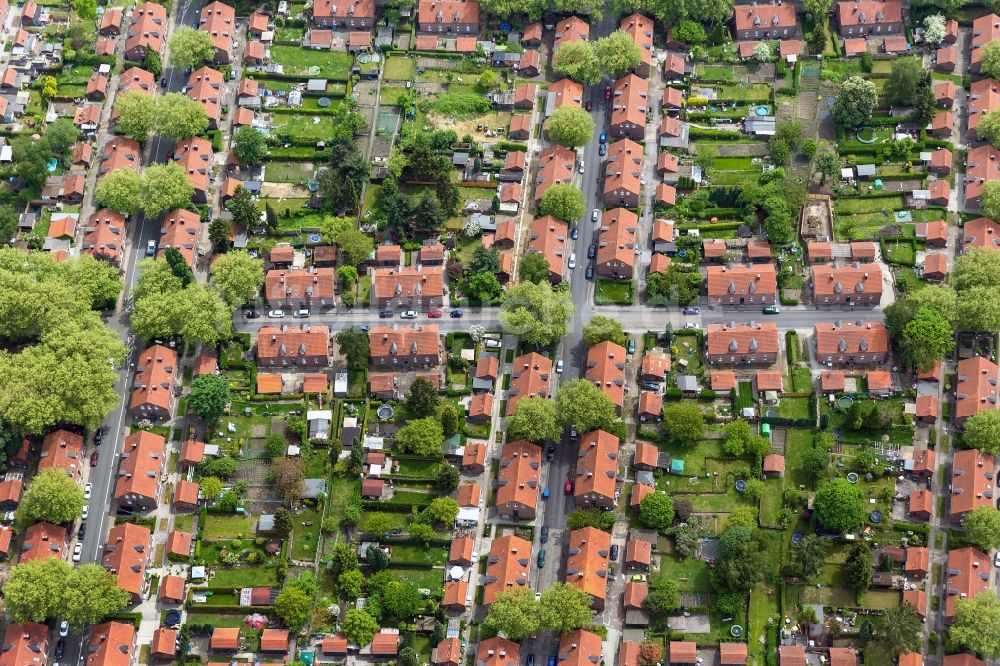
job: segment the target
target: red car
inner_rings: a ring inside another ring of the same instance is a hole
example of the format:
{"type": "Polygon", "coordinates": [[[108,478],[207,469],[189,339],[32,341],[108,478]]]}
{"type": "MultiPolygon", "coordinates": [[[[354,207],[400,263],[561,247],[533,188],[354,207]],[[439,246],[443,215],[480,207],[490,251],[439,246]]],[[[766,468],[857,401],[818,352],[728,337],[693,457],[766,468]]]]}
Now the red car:
{"type": "Polygon", "coordinates": [[[612,87],[610,86],[606,86],[604,90],[604,96],[606,100],[610,100],[612,95],[612,87]]]}
{"type": "Polygon", "coordinates": [[[99,453],[100,452],[94,451],[91,456],[90,459],[90,465],[91,467],[95,467],[98,465],[99,453]]]}
{"type": "Polygon", "coordinates": [[[587,100],[585,104],[585,108],[588,112],[592,111],[592,109],[593,105],[591,100],[587,100]]]}
{"type": "Polygon", "coordinates": [[[573,484],[571,479],[567,479],[564,486],[564,494],[568,495],[572,494],[573,490],[573,484]]]}
{"type": "Polygon", "coordinates": [[[428,312],[428,317],[431,318],[441,318],[443,314],[441,309],[435,309],[428,312]]]}

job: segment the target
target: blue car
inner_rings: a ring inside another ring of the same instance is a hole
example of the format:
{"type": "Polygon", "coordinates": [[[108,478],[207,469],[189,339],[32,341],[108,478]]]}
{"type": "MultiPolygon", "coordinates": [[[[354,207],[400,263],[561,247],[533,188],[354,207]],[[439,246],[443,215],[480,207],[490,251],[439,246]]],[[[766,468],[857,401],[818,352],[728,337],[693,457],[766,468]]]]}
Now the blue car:
{"type": "Polygon", "coordinates": [[[577,240],[579,235],[579,228],[574,226],[571,231],[571,237],[573,240],[577,240]]]}
{"type": "Polygon", "coordinates": [[[607,145],[606,143],[602,143],[599,147],[599,156],[605,156],[607,153],[607,145]]]}
{"type": "Polygon", "coordinates": [[[602,132],[599,139],[601,144],[605,144],[607,141],[607,136],[606,132],[602,132]]]}
{"type": "Polygon", "coordinates": [[[544,487],[542,492],[542,496],[543,500],[548,499],[550,495],[550,491],[548,487],[544,487]]]}
{"type": "Polygon", "coordinates": [[[548,666],[555,666],[557,657],[556,655],[550,655],[548,662],[548,666]]]}

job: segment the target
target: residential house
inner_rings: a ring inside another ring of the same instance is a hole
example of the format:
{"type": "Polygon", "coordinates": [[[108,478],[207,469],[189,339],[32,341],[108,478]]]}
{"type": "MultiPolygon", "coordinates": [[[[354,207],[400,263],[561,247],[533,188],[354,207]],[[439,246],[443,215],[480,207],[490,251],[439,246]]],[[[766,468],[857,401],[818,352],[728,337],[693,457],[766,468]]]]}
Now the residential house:
{"type": "Polygon", "coordinates": [[[601,218],[600,236],[595,260],[596,272],[599,276],[614,279],[632,279],[635,271],[638,215],[624,208],[616,208],[604,212],[601,218]]]}
{"type": "Polygon", "coordinates": [[[576,155],[573,150],[557,144],[553,144],[542,151],[538,159],[538,169],[535,186],[535,204],[539,203],[545,191],[554,184],[572,184],[576,155]]]}
{"type": "Polygon", "coordinates": [[[325,326],[304,325],[300,327],[278,326],[265,325],[260,328],[257,335],[257,364],[263,369],[297,367],[308,367],[321,368],[329,365],[329,345],[330,335],[329,328],[325,326]]]}
{"type": "Polygon", "coordinates": [[[625,368],[627,355],[625,348],[611,341],[606,341],[592,346],[588,349],[587,356],[585,378],[595,384],[615,405],[617,413],[621,414],[624,399],[626,376],[625,368]]]}
{"type": "Polygon", "coordinates": [[[608,151],[608,158],[605,164],[604,191],[604,205],[609,206],[616,206],[628,208],[638,208],[641,188],[642,164],[642,147],[630,140],[624,139],[612,144],[608,151]]]}
{"type": "Polygon", "coordinates": [[[520,645],[516,642],[497,636],[488,639],[479,641],[477,650],[475,666],[520,666],[520,645]]]}
{"type": "Polygon", "coordinates": [[[976,356],[971,358],[960,360],[957,366],[956,401],[953,419],[955,424],[960,428],[964,426],[966,419],[981,411],[997,410],[997,398],[998,366],[988,359],[980,356],[976,356]]]}
{"type": "Polygon", "coordinates": [[[165,438],[149,431],[134,431],[124,440],[122,458],[119,468],[114,495],[120,509],[136,511],[150,511],[159,504],[160,492],[160,484],[165,456],[165,438]]]}
{"type": "Polygon", "coordinates": [[[649,85],[647,80],[633,74],[629,74],[616,81],[613,88],[610,130],[611,136],[618,138],[627,137],[637,140],[643,140],[645,136],[645,127],[648,102],[649,85]]]}
{"type": "Polygon", "coordinates": [[[142,601],[145,584],[145,571],[152,550],[152,532],[148,527],[128,522],[113,526],[110,531],[101,556],[101,564],[116,576],[118,587],[131,595],[131,605],[142,601]]]}
{"type": "Polygon", "coordinates": [[[0,656],[0,666],[44,666],[47,662],[47,656],[49,652],[49,628],[43,624],[31,622],[11,623],[7,625],[4,633],[3,646],[0,656]]]}
{"type": "Polygon", "coordinates": [[[876,1],[866,0],[840,0],[835,8],[840,35],[844,37],[875,35],[882,35],[891,33],[902,34],[905,26],[901,2],[897,0],[876,1]]]}
{"type": "Polygon", "coordinates": [[[388,309],[395,307],[410,309],[436,308],[441,306],[444,293],[444,272],[442,266],[418,266],[420,267],[386,268],[373,269],[372,277],[374,304],[381,309],[388,309]]]}
{"type": "Polygon", "coordinates": [[[39,472],[49,468],[63,469],[72,480],[82,482],[84,441],[82,435],[63,429],[58,429],[47,434],[43,440],[38,465],[39,472]]]}
{"type": "Polygon", "coordinates": [[[939,412],[939,403],[936,395],[925,394],[917,395],[915,418],[918,425],[933,425],[937,420],[939,412]]]}
{"type": "Polygon", "coordinates": [[[188,97],[200,103],[203,107],[209,119],[208,129],[212,130],[217,129],[221,118],[221,111],[223,103],[223,87],[224,83],[223,74],[217,70],[210,67],[204,66],[192,72],[189,77],[185,92],[188,97]]]}
{"type": "Polygon", "coordinates": [[[521,398],[530,396],[543,397],[549,397],[550,387],[550,379],[552,372],[552,360],[536,352],[530,352],[514,358],[512,365],[511,379],[509,384],[507,417],[516,412],[516,404],[521,398]]]}
{"type": "Polygon", "coordinates": [[[540,472],[542,452],[539,446],[523,440],[506,443],[502,449],[499,462],[498,485],[494,499],[498,514],[501,518],[509,520],[535,520],[540,484],[540,472]]]}
{"type": "Polygon", "coordinates": [[[797,35],[798,31],[796,16],[796,6],[792,3],[771,4],[763,3],[742,4],[734,8],[734,18],[737,40],[774,40],[791,38],[797,35]]]}
{"type": "Polygon", "coordinates": [[[133,661],[131,655],[136,649],[136,629],[132,623],[116,621],[110,621],[95,626],[91,632],[89,647],[85,649],[86,661],[86,666],[131,666],[133,661]]]}
{"type": "MultiPolygon", "coordinates": [[[[965,189],[965,201],[967,207],[978,208],[985,183],[994,181],[1000,178],[1000,150],[988,143],[969,150],[966,160],[965,189]]],[[[948,181],[934,181],[946,183],[948,181]]]]}
{"type": "Polygon", "coordinates": [[[943,248],[946,246],[948,237],[948,225],[946,221],[942,220],[932,222],[920,223],[915,224],[915,237],[919,239],[924,239],[928,248],[943,248]]]}
{"type": "Polygon", "coordinates": [[[528,589],[528,576],[533,554],[531,542],[517,536],[507,535],[492,539],[487,560],[482,600],[483,606],[488,606],[494,602],[499,594],[509,589],[528,589]]]}
{"type": "Polygon", "coordinates": [[[990,592],[991,568],[991,563],[989,555],[973,547],[966,547],[949,551],[945,571],[946,578],[945,585],[946,593],[944,607],[944,620],[946,624],[951,624],[955,617],[955,604],[957,600],[965,598],[970,599],[981,593],[990,592]]]}
{"type": "Polygon", "coordinates": [[[274,269],[267,271],[265,278],[265,302],[269,308],[292,310],[304,309],[312,311],[326,311],[335,306],[335,273],[333,268],[311,268],[274,269]]]}
{"type": "Polygon", "coordinates": [[[588,593],[591,597],[593,609],[599,612],[604,609],[609,575],[608,567],[611,542],[611,534],[592,527],[580,528],[569,532],[569,542],[565,573],[567,583],[588,593]]]}
{"type": "Polygon", "coordinates": [[[981,217],[966,222],[963,227],[962,249],[963,253],[969,248],[995,249],[1000,248],[1000,225],[989,218],[981,217]]]}
{"type": "Polygon", "coordinates": [[[819,363],[829,366],[877,365],[885,362],[889,348],[888,333],[882,321],[843,321],[841,322],[819,322],[814,325],[814,336],[816,347],[816,358],[819,363]]]}
{"type": "Polygon", "coordinates": [[[371,362],[375,368],[405,370],[411,368],[425,368],[439,365],[441,349],[439,326],[435,324],[415,324],[410,327],[397,327],[393,325],[372,327],[369,333],[369,342],[371,362]]]}
{"type": "Polygon", "coordinates": [[[776,323],[770,322],[750,322],[745,324],[708,324],[706,340],[708,360],[711,365],[742,366],[767,366],[777,361],[780,347],[776,323]]]}
{"type": "Polygon", "coordinates": [[[99,178],[108,173],[121,169],[128,169],[138,172],[141,163],[142,149],[138,141],[122,136],[115,136],[104,145],[100,153],[100,164],[98,174],[99,178]]]}
{"type": "Polygon", "coordinates": [[[633,73],[643,78],[648,78],[652,59],[654,21],[639,13],[634,13],[622,19],[618,28],[629,35],[632,41],[640,47],[641,58],[640,63],[633,68],[633,73]]]}
{"type": "MultiPolygon", "coordinates": [[[[208,199],[208,194],[213,156],[212,145],[208,140],[201,137],[192,137],[179,141],[176,145],[172,159],[185,170],[188,182],[194,189],[193,199],[195,203],[206,203],[208,199]]],[[[222,4],[216,2],[212,4],[222,4]]]]}
{"type": "Polygon", "coordinates": [[[529,232],[528,252],[542,254],[545,258],[549,267],[549,280],[554,284],[562,282],[564,275],[566,256],[566,245],[569,233],[567,223],[550,216],[543,216],[532,221],[529,232]]]}
{"type": "Polygon", "coordinates": [[[167,11],[165,6],[148,1],[136,7],[133,11],[123,54],[126,60],[134,62],[144,62],[148,50],[160,54],[167,27],[167,11]]]}
{"type": "Polygon", "coordinates": [[[176,209],[163,214],[157,256],[160,258],[164,257],[167,249],[172,248],[177,249],[190,267],[194,267],[198,249],[198,240],[201,228],[201,219],[197,213],[183,209],[176,209]]]}
{"type": "Polygon", "coordinates": [[[1000,40],[1000,17],[992,13],[973,20],[970,59],[972,73],[976,74],[980,72],[984,47],[991,42],[1000,40]]]}
{"type": "Polygon", "coordinates": [[[749,266],[736,264],[729,266],[709,266],[707,270],[707,295],[711,303],[721,305],[766,305],[775,303],[777,296],[777,277],[773,264],[756,264],[749,266]]]}
{"type": "Polygon", "coordinates": [[[37,559],[65,559],[68,555],[68,532],[66,528],[46,522],[33,523],[26,529],[22,541],[21,550],[18,562],[23,563],[37,559]]]}
{"type": "Polygon", "coordinates": [[[197,508],[199,499],[200,487],[198,483],[186,480],[179,480],[176,485],[173,506],[176,512],[188,512],[193,511],[197,508]]]}
{"type": "Polygon", "coordinates": [[[842,264],[834,262],[830,264],[813,265],[813,301],[816,306],[848,305],[852,306],[878,306],[882,298],[883,286],[882,268],[876,263],[870,264],[842,264]]]}
{"type": "Polygon", "coordinates": [[[418,4],[417,20],[419,32],[427,33],[468,34],[477,34],[480,28],[479,17],[479,4],[477,0],[420,0],[418,4]]]}
{"type": "Polygon", "coordinates": [[[589,38],[590,25],[582,19],[576,16],[571,16],[561,20],[556,24],[555,31],[553,50],[558,49],[561,45],[582,41],[587,41],[589,38]]]}
{"type": "Polygon", "coordinates": [[[129,403],[129,410],[135,418],[161,421],[170,418],[175,401],[174,388],[177,381],[178,359],[176,351],[162,345],[153,345],[139,354],[136,373],[129,403]]]}
{"type": "Polygon", "coordinates": [[[955,452],[952,465],[949,516],[952,522],[960,522],[970,510],[985,506],[994,506],[993,489],[995,478],[994,456],[975,449],[966,449],[955,452]]]}
{"type": "Polygon", "coordinates": [[[616,483],[618,468],[619,438],[602,430],[595,430],[583,435],[580,440],[576,465],[576,478],[574,486],[574,494],[577,506],[613,509],[616,504],[616,483]]]}
{"type": "Polygon", "coordinates": [[[567,105],[579,108],[583,106],[583,85],[568,78],[561,78],[550,85],[546,92],[546,117],[557,109],[567,105]]]}

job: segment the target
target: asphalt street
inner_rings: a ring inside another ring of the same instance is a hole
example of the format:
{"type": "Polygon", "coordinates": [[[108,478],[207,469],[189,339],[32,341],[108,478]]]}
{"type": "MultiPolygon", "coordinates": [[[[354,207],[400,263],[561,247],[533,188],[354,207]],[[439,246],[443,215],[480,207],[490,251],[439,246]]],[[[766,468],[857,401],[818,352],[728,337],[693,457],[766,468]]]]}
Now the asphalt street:
{"type": "MultiPolygon", "coordinates": [[[[90,469],[88,482],[92,484],[92,496],[81,558],[82,563],[100,562],[100,555],[108,531],[115,521],[112,516],[114,480],[124,437],[130,386],[135,364],[140,349],[134,348],[129,325],[129,308],[121,307],[106,322],[128,345],[128,357],[119,374],[116,390],[121,397],[121,402],[102,424],[104,435],[102,444],[95,449],[99,451],[98,465],[90,469]]],[[[151,240],[158,242],[160,228],[157,220],[147,220],[138,212],[131,220],[128,231],[131,239],[124,267],[124,295],[128,295],[138,279],[138,266],[144,258],[147,242],[151,240]]],[[[170,15],[174,26],[195,23],[200,11],[200,3],[190,0],[170,15]]],[[[83,643],[89,632],[85,631],[81,635],[68,637],[63,662],[73,664],[84,660],[83,643]]],[[[187,83],[183,70],[171,67],[166,56],[162,75],[167,81],[166,92],[180,92],[187,83]]],[[[166,162],[172,154],[173,142],[157,138],[151,143],[146,164],[166,162]]]]}

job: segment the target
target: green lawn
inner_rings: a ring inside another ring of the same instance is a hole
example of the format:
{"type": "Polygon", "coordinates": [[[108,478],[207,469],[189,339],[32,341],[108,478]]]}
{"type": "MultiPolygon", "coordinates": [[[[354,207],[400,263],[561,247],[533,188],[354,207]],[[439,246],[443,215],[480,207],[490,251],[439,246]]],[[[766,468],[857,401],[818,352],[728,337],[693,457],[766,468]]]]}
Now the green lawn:
{"type": "Polygon", "coordinates": [[[276,584],[277,580],[275,569],[263,567],[251,568],[229,568],[215,567],[214,575],[210,582],[213,587],[229,587],[238,588],[256,586],[266,586],[276,584]]]}
{"type": "Polygon", "coordinates": [[[599,305],[606,304],[611,304],[630,305],[634,303],[635,296],[634,289],[634,283],[630,281],[615,280],[599,278],[597,281],[595,293],[595,303],[599,305]]]}
{"type": "Polygon", "coordinates": [[[681,593],[702,593],[711,592],[710,571],[708,564],[693,557],[678,561],[675,557],[669,556],[661,557],[660,575],[653,579],[652,583],[654,587],[657,580],[676,580],[681,593]]]}
{"type": "Polygon", "coordinates": [[[779,416],[783,418],[796,419],[808,419],[813,416],[809,407],[809,399],[802,397],[788,398],[790,397],[782,397],[779,402],[778,409],[779,416]]]}
{"type": "Polygon", "coordinates": [[[321,141],[329,138],[332,134],[336,121],[332,116],[328,115],[315,116],[306,114],[273,114],[273,121],[276,133],[289,135],[299,139],[313,141],[321,141]]]}
{"type": "Polygon", "coordinates": [[[430,569],[393,568],[391,566],[385,570],[390,573],[394,580],[399,580],[403,582],[409,582],[419,588],[430,589],[432,592],[440,590],[444,582],[444,568],[430,569]]]}
{"type": "Polygon", "coordinates": [[[386,61],[383,74],[384,79],[388,81],[408,81],[413,79],[415,72],[415,64],[414,60],[408,57],[395,55],[390,55],[386,61]]]}
{"type": "Polygon", "coordinates": [[[285,46],[275,45],[270,48],[272,61],[283,65],[285,75],[308,76],[344,81],[349,78],[350,69],[353,63],[353,56],[348,53],[337,51],[322,51],[302,48],[295,46],[285,46]],[[317,67],[318,71],[311,69],[317,67]]]}
{"type": "Polygon", "coordinates": [[[761,496],[759,511],[759,522],[763,525],[777,525],[779,520],[779,515],[783,505],[783,479],[769,479],[765,481],[765,489],[761,496]]]}
{"type": "Polygon", "coordinates": [[[773,617],[777,623],[780,619],[776,595],[773,590],[768,594],[769,588],[763,584],[759,584],[751,591],[749,606],[748,651],[751,663],[764,663],[765,653],[768,649],[774,650],[774,646],[764,646],[759,639],[768,635],[768,620],[773,617]]]}
{"type": "Polygon", "coordinates": [[[878,213],[885,210],[899,210],[904,208],[904,199],[902,195],[895,196],[864,198],[852,198],[837,200],[835,213],[840,214],[873,213],[878,213]]]}
{"type": "Polygon", "coordinates": [[[190,533],[193,529],[193,515],[189,514],[176,515],[173,526],[173,530],[190,533]]]}
{"type": "MultiPolygon", "coordinates": [[[[408,523],[409,514],[401,513],[386,513],[390,518],[392,528],[405,528],[408,523]]],[[[369,523],[369,518],[374,512],[366,509],[363,513],[358,527],[363,532],[367,530],[369,523]]]]}
{"type": "Polygon", "coordinates": [[[360,488],[360,484],[358,479],[348,478],[341,476],[334,476],[329,480],[328,507],[328,515],[335,518],[339,524],[343,517],[344,510],[346,506],[348,498],[352,492],[360,488]]]}
{"type": "Polygon", "coordinates": [[[265,181],[270,182],[282,182],[304,184],[311,180],[315,171],[315,165],[310,162],[283,162],[273,161],[267,163],[265,167],[265,181]]]}
{"type": "Polygon", "coordinates": [[[793,368],[791,371],[791,389],[795,392],[803,392],[801,393],[812,392],[813,386],[812,371],[808,368],[793,368]]]}
{"type": "Polygon", "coordinates": [[[391,562],[400,563],[412,563],[425,564],[429,566],[434,565],[442,565],[447,561],[448,551],[447,547],[441,546],[425,546],[417,544],[407,544],[403,545],[392,545],[391,550],[391,562]]]}
{"type": "Polygon", "coordinates": [[[395,458],[393,459],[399,463],[398,473],[405,476],[421,476],[432,477],[436,476],[443,464],[440,460],[428,459],[417,459],[395,458]]]}
{"type": "Polygon", "coordinates": [[[253,534],[253,519],[248,516],[242,516],[237,514],[227,515],[209,513],[204,525],[200,526],[200,534],[203,539],[212,540],[222,540],[246,537],[253,534]]]}
{"type": "Polygon", "coordinates": [[[894,263],[907,265],[911,266],[915,264],[916,258],[916,252],[912,243],[908,242],[898,242],[888,241],[885,245],[887,259],[894,263]]]}
{"type": "MultiPolygon", "coordinates": [[[[853,590],[845,587],[808,587],[803,589],[801,599],[803,603],[816,604],[838,607],[855,605],[855,594],[853,590]]],[[[899,605],[901,598],[900,592],[892,590],[867,590],[864,595],[862,607],[874,609],[886,609],[899,605]]]]}
{"type": "Polygon", "coordinates": [[[321,514],[312,508],[295,513],[292,518],[293,523],[292,542],[292,559],[310,561],[315,560],[322,518],[321,514]]]}
{"type": "Polygon", "coordinates": [[[208,624],[218,628],[245,628],[244,620],[246,613],[231,614],[203,612],[199,610],[200,605],[195,605],[195,608],[191,610],[187,613],[187,622],[194,624],[208,624]]]}

